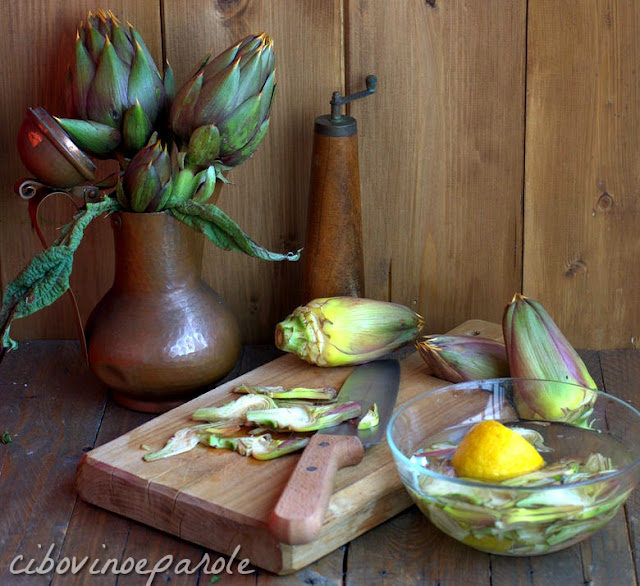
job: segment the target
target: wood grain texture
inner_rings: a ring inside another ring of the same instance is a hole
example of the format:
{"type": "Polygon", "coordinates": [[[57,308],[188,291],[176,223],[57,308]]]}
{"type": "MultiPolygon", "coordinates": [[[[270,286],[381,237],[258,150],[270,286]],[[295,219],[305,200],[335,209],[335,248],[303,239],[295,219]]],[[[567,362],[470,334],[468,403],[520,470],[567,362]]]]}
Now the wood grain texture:
{"type": "Polygon", "coordinates": [[[443,586],[460,586],[460,575],[469,576],[468,584],[490,584],[491,577],[490,564],[486,555],[464,546],[436,529],[415,507],[411,508],[369,532],[349,545],[349,570],[348,575],[353,584],[373,583],[391,586],[398,584],[409,586],[417,586],[425,584],[437,584],[443,586]]]}
{"type": "Polygon", "coordinates": [[[366,74],[377,74],[379,82],[376,95],[352,104],[351,113],[359,121],[366,295],[406,304],[423,315],[431,333],[441,333],[472,317],[500,322],[503,308],[520,285],[521,196],[524,116],[525,2],[427,2],[418,0],[381,2],[357,0],[348,3],[348,55],[350,88],[360,87],[366,74]]]}
{"type": "Polygon", "coordinates": [[[634,1],[593,1],[559,4],[546,0],[533,0],[529,4],[524,262],[524,293],[542,302],[575,347],[631,347],[633,336],[637,341],[640,324],[640,304],[638,298],[640,240],[637,236],[640,182],[636,154],[640,145],[640,114],[635,106],[639,99],[637,62],[640,58],[640,6],[634,1]]]}
{"type": "Polygon", "coordinates": [[[340,137],[320,134],[317,128],[314,132],[310,181],[308,218],[303,261],[303,277],[300,299],[301,304],[317,298],[340,296],[364,297],[364,264],[362,242],[361,202],[357,134],[340,137]]]}
{"type": "Polygon", "coordinates": [[[39,355],[30,348],[30,343],[25,343],[25,353],[13,353],[3,360],[3,369],[11,375],[3,377],[0,387],[0,428],[11,435],[13,441],[7,445],[0,444],[0,494],[3,505],[0,510],[0,584],[17,584],[28,576],[11,576],[8,569],[9,562],[19,554],[30,560],[35,554],[41,559],[52,544],[56,556],[64,542],[65,532],[76,498],[73,476],[78,459],[93,446],[105,400],[104,390],[86,369],[74,342],[54,342],[47,347],[49,356],[40,355],[37,363],[31,360],[39,355]],[[66,389],[74,389],[74,394],[68,393],[66,389]]]}

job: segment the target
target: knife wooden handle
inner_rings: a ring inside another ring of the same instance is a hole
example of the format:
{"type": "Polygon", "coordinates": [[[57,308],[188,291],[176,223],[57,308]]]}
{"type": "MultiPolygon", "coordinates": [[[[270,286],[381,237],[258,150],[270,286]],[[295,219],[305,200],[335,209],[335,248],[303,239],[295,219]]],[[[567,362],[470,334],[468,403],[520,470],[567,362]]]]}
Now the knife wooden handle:
{"type": "Polygon", "coordinates": [[[364,449],[360,440],[354,435],[332,435],[317,433],[312,437],[302,453],[296,466],[282,493],[278,502],[269,519],[269,527],[272,533],[280,542],[292,545],[308,543],[317,537],[322,527],[334,485],[336,474],[340,468],[357,464],[363,459],[364,449]]]}

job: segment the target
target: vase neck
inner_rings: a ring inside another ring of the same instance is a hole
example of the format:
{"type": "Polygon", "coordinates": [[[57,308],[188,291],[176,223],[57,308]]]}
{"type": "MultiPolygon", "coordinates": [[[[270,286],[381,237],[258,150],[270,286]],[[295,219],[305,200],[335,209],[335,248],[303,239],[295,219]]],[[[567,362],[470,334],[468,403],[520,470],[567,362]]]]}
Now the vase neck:
{"type": "Polygon", "coordinates": [[[202,235],[167,213],[143,213],[117,212],[112,215],[112,224],[115,247],[115,270],[114,287],[132,292],[137,291],[168,290],[189,286],[200,279],[204,241],[202,235]]]}

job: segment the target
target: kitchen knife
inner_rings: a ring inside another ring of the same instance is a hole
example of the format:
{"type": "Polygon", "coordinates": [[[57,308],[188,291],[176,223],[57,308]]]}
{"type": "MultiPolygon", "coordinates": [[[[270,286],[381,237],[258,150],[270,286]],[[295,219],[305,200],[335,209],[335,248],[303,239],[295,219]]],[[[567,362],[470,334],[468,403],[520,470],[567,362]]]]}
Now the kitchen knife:
{"type": "Polygon", "coordinates": [[[380,420],[377,426],[363,430],[357,430],[357,422],[348,421],[327,429],[320,430],[313,435],[302,453],[294,470],[269,519],[269,528],[279,542],[294,545],[307,543],[316,538],[321,529],[332,493],[336,474],[340,468],[357,464],[363,460],[365,448],[378,443],[384,438],[387,424],[393,412],[397,397],[400,378],[400,366],[397,360],[385,359],[366,363],[355,368],[343,384],[337,398],[338,402],[358,401],[362,408],[360,418],[376,403],[380,420]]]}

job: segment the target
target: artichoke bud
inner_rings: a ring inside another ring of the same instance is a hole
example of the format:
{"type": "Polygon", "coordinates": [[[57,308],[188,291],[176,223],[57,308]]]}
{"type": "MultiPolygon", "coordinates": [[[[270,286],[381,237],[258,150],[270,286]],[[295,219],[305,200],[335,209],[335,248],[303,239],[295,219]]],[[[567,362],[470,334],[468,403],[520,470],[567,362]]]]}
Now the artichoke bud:
{"type": "Polygon", "coordinates": [[[132,159],[124,174],[123,181],[123,189],[128,198],[129,206],[132,211],[139,212],[145,211],[154,199],[158,200],[166,193],[165,189],[167,184],[171,181],[171,163],[169,155],[158,140],[157,142],[142,149],[132,159]]]}
{"type": "Polygon", "coordinates": [[[295,354],[302,359],[318,366],[334,366],[360,364],[379,358],[415,340],[423,325],[423,318],[403,305],[370,299],[349,297],[331,297],[317,299],[297,308],[286,318],[276,326],[275,337],[276,346],[281,350],[295,354]]]}
{"type": "Polygon", "coordinates": [[[88,119],[87,108],[87,99],[89,90],[95,74],[95,65],[81,37],[79,31],[76,38],[75,53],[75,66],[71,70],[72,95],[72,99],[75,111],[78,116],[83,119],[88,119]]]}
{"type": "Polygon", "coordinates": [[[156,66],[144,42],[138,32],[130,25],[123,27],[112,13],[100,10],[96,14],[89,13],[86,24],[81,25],[76,38],[75,59],[72,68],[72,98],[77,117],[107,125],[124,133],[122,126],[127,111],[138,101],[152,125],[166,103],[165,86],[156,66]]]}
{"type": "Polygon", "coordinates": [[[357,402],[345,402],[325,405],[296,405],[288,407],[280,407],[251,410],[246,413],[245,418],[247,423],[280,431],[288,431],[309,432],[334,426],[344,421],[358,417],[361,413],[361,404],[357,402]]]}
{"type": "Polygon", "coordinates": [[[223,164],[230,167],[240,163],[253,154],[268,129],[266,122],[270,114],[275,85],[273,43],[265,33],[258,35],[250,35],[214,58],[209,55],[204,58],[198,68],[180,89],[172,105],[170,115],[170,126],[180,146],[188,143],[193,133],[200,127],[215,125],[220,133],[220,146],[219,157],[223,164]]]}
{"type": "Polygon", "coordinates": [[[116,198],[121,207],[126,210],[130,210],[129,200],[124,190],[123,184],[121,179],[118,179],[116,186],[116,198]]]}
{"type": "Polygon", "coordinates": [[[539,379],[581,385],[577,387],[547,385],[545,393],[527,393],[525,388],[514,390],[514,400],[519,416],[528,419],[566,422],[577,426],[589,427],[588,420],[597,395],[588,389],[597,390],[597,386],[583,361],[541,304],[517,293],[506,307],[503,318],[503,331],[511,376],[515,378],[539,379]]]}
{"type": "Polygon", "coordinates": [[[121,139],[121,135],[119,131],[107,125],[87,120],[81,120],[55,117],[56,120],[80,149],[98,157],[106,156],[114,152],[120,143],[121,139]]]}
{"type": "Polygon", "coordinates": [[[220,162],[229,168],[237,166],[252,156],[267,133],[269,125],[269,120],[267,119],[262,124],[251,140],[246,145],[226,156],[220,157],[220,162]]]}
{"type": "Polygon", "coordinates": [[[443,335],[441,336],[426,336],[416,342],[416,346],[421,356],[432,374],[439,378],[453,383],[494,378],[509,377],[509,368],[504,344],[495,340],[476,336],[454,335],[443,335]]]}
{"type": "Polygon", "coordinates": [[[273,439],[270,434],[265,434],[257,436],[235,437],[221,437],[215,433],[201,434],[201,442],[208,446],[232,450],[243,456],[252,457],[257,460],[270,460],[299,450],[307,445],[309,438],[305,436],[301,437],[291,437],[284,439],[273,439]]]}
{"type": "Polygon", "coordinates": [[[201,72],[189,80],[184,84],[175,97],[170,112],[170,125],[174,135],[178,140],[179,144],[187,144],[193,130],[192,123],[194,112],[203,82],[203,73],[201,72]]]}
{"type": "Polygon", "coordinates": [[[170,180],[161,190],[155,198],[151,202],[147,208],[147,211],[151,212],[164,210],[171,198],[172,192],[172,183],[170,180]]]}
{"type": "Polygon", "coordinates": [[[181,202],[191,199],[200,185],[205,181],[206,177],[201,173],[195,173],[193,169],[184,166],[184,153],[179,153],[178,158],[178,162],[179,170],[174,178],[172,192],[170,197],[164,207],[172,207],[181,202]]]}
{"type": "Polygon", "coordinates": [[[165,96],[163,81],[148,52],[142,48],[141,44],[142,40],[136,32],[136,39],[134,56],[129,77],[128,92],[130,103],[139,101],[151,122],[155,122],[164,103],[165,96]]]}
{"type": "Polygon", "coordinates": [[[213,422],[224,420],[229,421],[244,421],[249,412],[255,410],[268,410],[277,408],[276,402],[271,398],[265,395],[259,394],[247,394],[219,406],[199,408],[192,415],[193,420],[201,420],[213,422]]]}

